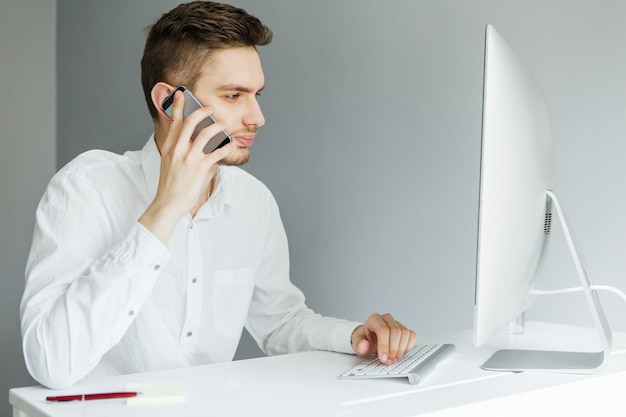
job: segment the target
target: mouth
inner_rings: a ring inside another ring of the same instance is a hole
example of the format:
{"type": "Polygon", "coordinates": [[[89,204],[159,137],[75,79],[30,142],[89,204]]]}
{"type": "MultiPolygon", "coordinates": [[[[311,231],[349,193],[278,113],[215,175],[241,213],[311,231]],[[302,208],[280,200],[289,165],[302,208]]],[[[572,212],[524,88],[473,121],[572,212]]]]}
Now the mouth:
{"type": "Polygon", "coordinates": [[[246,148],[251,147],[254,143],[254,135],[243,135],[241,136],[237,136],[233,138],[240,147],[242,147],[246,148]]]}

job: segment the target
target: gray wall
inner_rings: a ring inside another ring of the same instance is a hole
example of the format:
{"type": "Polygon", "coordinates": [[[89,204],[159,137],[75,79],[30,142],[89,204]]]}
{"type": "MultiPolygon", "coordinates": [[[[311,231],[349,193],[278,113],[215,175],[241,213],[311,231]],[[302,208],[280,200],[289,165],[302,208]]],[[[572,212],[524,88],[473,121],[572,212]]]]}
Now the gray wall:
{"type": "Polygon", "coordinates": [[[55,30],[56,1],[20,1],[0,0],[0,264],[2,272],[0,285],[0,416],[12,416],[8,401],[8,390],[12,387],[31,385],[35,382],[28,376],[23,360],[19,324],[19,302],[24,286],[24,268],[34,225],[34,211],[48,181],[55,170],[56,127],[55,100],[55,30]]]}
{"type": "MultiPolygon", "coordinates": [[[[293,281],[305,291],[309,305],[320,313],[361,320],[374,311],[389,311],[422,334],[472,327],[481,118],[484,26],[493,23],[545,87],[552,110],[556,152],[558,195],[596,281],[625,288],[626,250],[625,140],[626,124],[626,3],[620,0],[476,0],[386,1],[358,0],[301,2],[240,0],[233,2],[261,18],[275,33],[274,43],[260,49],[268,85],[261,98],[267,121],[260,134],[247,169],[266,183],[276,194],[290,241],[293,281]]],[[[95,147],[120,152],[141,147],[152,130],[139,85],[139,61],[144,40],[143,29],[178,2],[162,0],[92,2],[62,0],[58,1],[58,167],[82,151],[95,147]]],[[[543,300],[533,309],[531,317],[586,323],[587,315],[578,298],[572,297],[543,300]]],[[[553,243],[544,287],[578,284],[558,233],[553,243]]],[[[613,327],[626,330],[623,303],[603,296],[613,327]]],[[[238,357],[257,354],[247,338],[238,357]]]]}

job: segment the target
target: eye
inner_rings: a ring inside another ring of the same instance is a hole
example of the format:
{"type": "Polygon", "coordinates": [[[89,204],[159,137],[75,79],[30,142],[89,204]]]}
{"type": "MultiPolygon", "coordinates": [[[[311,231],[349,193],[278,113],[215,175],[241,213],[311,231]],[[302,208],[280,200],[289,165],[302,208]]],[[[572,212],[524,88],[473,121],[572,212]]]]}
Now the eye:
{"type": "Polygon", "coordinates": [[[240,97],[240,94],[238,93],[234,93],[236,94],[231,94],[226,96],[226,98],[230,100],[235,101],[240,97]]]}

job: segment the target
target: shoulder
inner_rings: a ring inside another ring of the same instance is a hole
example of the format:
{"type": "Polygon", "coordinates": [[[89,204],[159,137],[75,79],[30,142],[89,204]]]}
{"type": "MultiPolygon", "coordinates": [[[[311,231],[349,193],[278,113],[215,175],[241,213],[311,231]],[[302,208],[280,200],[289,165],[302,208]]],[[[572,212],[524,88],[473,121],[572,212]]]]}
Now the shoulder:
{"type": "Polygon", "coordinates": [[[121,155],[109,151],[101,150],[89,150],[77,156],[58,171],[52,179],[50,183],[51,186],[58,185],[65,187],[72,184],[78,187],[100,187],[102,183],[111,184],[115,183],[119,185],[129,179],[134,178],[141,169],[140,159],[137,151],[127,152],[121,155]]]}
{"type": "Polygon", "coordinates": [[[130,169],[140,163],[138,151],[128,152],[121,155],[105,150],[94,149],[85,152],[77,156],[62,168],[58,173],[62,175],[78,175],[92,173],[96,173],[100,170],[109,170],[130,169]]]}

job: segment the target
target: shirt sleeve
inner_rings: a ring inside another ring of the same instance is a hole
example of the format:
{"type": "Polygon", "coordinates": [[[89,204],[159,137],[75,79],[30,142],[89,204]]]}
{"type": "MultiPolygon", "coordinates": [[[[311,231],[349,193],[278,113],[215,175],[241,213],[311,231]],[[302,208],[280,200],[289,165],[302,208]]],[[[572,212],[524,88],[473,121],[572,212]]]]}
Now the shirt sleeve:
{"type": "Polygon", "coordinates": [[[170,258],[165,246],[146,229],[134,220],[118,222],[112,219],[112,205],[96,192],[92,182],[86,177],[57,174],[50,183],[37,209],[35,230],[26,270],[26,285],[20,308],[24,355],[27,367],[32,376],[42,384],[52,388],[62,388],[73,384],[89,373],[97,364],[103,355],[121,339],[150,294],[160,269],[170,258]]]}
{"type": "Polygon", "coordinates": [[[266,242],[258,277],[249,312],[246,326],[263,351],[268,354],[278,354],[314,350],[325,350],[346,353],[354,353],[350,340],[353,330],[361,323],[330,317],[325,317],[315,313],[306,306],[304,294],[289,279],[289,255],[287,239],[276,202],[268,190],[267,205],[267,225],[266,242]]]}

